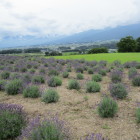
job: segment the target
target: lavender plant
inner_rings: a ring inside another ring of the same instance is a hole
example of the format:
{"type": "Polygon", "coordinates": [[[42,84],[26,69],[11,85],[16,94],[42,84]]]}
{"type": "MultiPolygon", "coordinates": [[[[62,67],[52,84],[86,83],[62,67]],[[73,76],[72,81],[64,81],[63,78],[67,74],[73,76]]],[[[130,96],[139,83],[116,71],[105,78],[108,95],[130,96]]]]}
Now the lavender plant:
{"type": "Polygon", "coordinates": [[[93,81],[98,82],[102,81],[102,76],[99,74],[94,74],[92,77],[92,79],[93,81]]]}
{"type": "Polygon", "coordinates": [[[59,98],[59,96],[57,92],[55,90],[49,89],[49,90],[44,92],[42,95],[42,101],[46,103],[58,102],[59,98]]]}
{"type": "Polygon", "coordinates": [[[11,95],[15,95],[21,93],[23,89],[23,84],[21,80],[19,80],[15,79],[15,80],[9,82],[6,86],[6,90],[7,94],[11,95]]]}
{"type": "Polygon", "coordinates": [[[114,97],[118,99],[123,99],[127,97],[128,93],[125,87],[122,83],[118,83],[114,84],[111,84],[110,87],[110,92],[112,97],[114,97]]]}
{"type": "Polygon", "coordinates": [[[33,68],[32,68],[28,71],[32,74],[33,74],[37,71],[33,68]]]}
{"type": "Polygon", "coordinates": [[[121,65],[121,61],[117,60],[116,59],[113,63],[114,66],[119,67],[121,65]]]}
{"type": "Polygon", "coordinates": [[[69,90],[74,89],[79,90],[80,89],[80,85],[77,80],[73,80],[75,79],[71,80],[70,80],[68,84],[68,89],[71,89],[69,90]]]}
{"type": "Polygon", "coordinates": [[[86,92],[91,93],[99,92],[100,90],[100,86],[97,82],[93,81],[89,81],[88,83],[87,81],[86,88],[86,92]]]}
{"type": "Polygon", "coordinates": [[[129,79],[130,79],[134,78],[137,74],[137,69],[135,67],[131,67],[129,70],[128,75],[129,75],[129,79]]]}
{"type": "Polygon", "coordinates": [[[10,73],[7,71],[3,71],[1,74],[1,79],[8,79],[10,77],[10,73]]]}
{"type": "Polygon", "coordinates": [[[139,106],[136,110],[136,113],[137,123],[140,123],[140,108],[139,106]]]}
{"type": "Polygon", "coordinates": [[[83,74],[79,73],[77,75],[77,79],[80,80],[84,79],[84,78],[83,74]]]}
{"type": "Polygon", "coordinates": [[[50,69],[48,73],[49,76],[58,76],[59,74],[59,72],[58,71],[54,69],[50,69]]]}
{"type": "Polygon", "coordinates": [[[47,81],[48,85],[48,86],[53,87],[61,86],[62,84],[62,80],[57,76],[52,76],[54,77],[49,77],[51,78],[47,81]]]}
{"type": "Polygon", "coordinates": [[[83,73],[84,71],[83,67],[79,66],[80,67],[76,67],[75,69],[77,73],[83,73]]]}
{"type": "Polygon", "coordinates": [[[91,133],[93,134],[91,134],[87,136],[85,137],[87,138],[81,139],[79,140],[110,140],[107,138],[105,138],[101,135],[103,134],[98,133],[100,134],[91,133]]]}
{"type": "Polygon", "coordinates": [[[132,80],[133,87],[134,86],[138,86],[139,88],[140,84],[140,75],[136,75],[132,80]]]}
{"type": "Polygon", "coordinates": [[[69,74],[66,70],[65,73],[64,71],[62,75],[63,77],[64,78],[68,78],[69,74]]]}
{"type": "Polygon", "coordinates": [[[29,86],[25,89],[23,91],[23,96],[27,98],[28,97],[32,98],[36,98],[40,96],[40,92],[38,86],[32,85],[30,86],[29,86]]]}
{"type": "Polygon", "coordinates": [[[118,106],[116,102],[117,101],[115,101],[108,97],[104,97],[100,104],[99,103],[98,110],[99,116],[103,117],[104,118],[105,118],[112,117],[110,118],[114,117],[118,110],[118,106]]]}
{"type": "Polygon", "coordinates": [[[5,89],[5,87],[7,83],[5,80],[0,80],[0,91],[4,91],[5,89]]]}
{"type": "Polygon", "coordinates": [[[37,76],[33,76],[32,81],[34,84],[41,84],[45,83],[45,81],[44,77],[40,75],[35,75],[37,76]]]}
{"type": "Polygon", "coordinates": [[[91,68],[88,68],[88,74],[93,74],[94,72],[95,71],[91,68]]]}
{"type": "Polygon", "coordinates": [[[122,80],[123,73],[119,70],[113,70],[115,71],[111,72],[111,81],[114,83],[121,82],[122,80]]]}
{"type": "Polygon", "coordinates": [[[99,74],[103,76],[106,76],[106,70],[104,69],[100,69],[98,73],[99,74]]]}
{"type": "Polygon", "coordinates": [[[42,120],[38,117],[32,120],[29,124],[24,130],[23,128],[22,134],[20,138],[20,140],[28,139],[29,140],[68,140],[72,139],[70,137],[70,133],[69,129],[64,121],[60,120],[57,115],[52,117],[48,117],[43,120],[42,120]]]}
{"type": "Polygon", "coordinates": [[[0,138],[1,140],[14,139],[20,135],[21,135],[21,132],[24,127],[25,127],[26,123],[26,116],[23,110],[23,107],[15,104],[8,104],[0,103],[0,138]]]}

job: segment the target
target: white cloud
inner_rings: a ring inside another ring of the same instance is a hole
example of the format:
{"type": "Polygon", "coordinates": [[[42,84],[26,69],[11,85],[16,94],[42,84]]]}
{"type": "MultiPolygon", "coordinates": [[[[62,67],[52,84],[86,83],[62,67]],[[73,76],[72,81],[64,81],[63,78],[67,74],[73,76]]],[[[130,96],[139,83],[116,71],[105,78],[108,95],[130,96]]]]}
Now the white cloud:
{"type": "Polygon", "coordinates": [[[69,34],[79,32],[90,29],[101,29],[107,27],[116,27],[114,26],[136,23],[140,21],[140,0],[0,0],[0,34],[7,35],[7,34],[14,35],[34,35],[39,36],[37,35],[58,34],[69,34]]]}

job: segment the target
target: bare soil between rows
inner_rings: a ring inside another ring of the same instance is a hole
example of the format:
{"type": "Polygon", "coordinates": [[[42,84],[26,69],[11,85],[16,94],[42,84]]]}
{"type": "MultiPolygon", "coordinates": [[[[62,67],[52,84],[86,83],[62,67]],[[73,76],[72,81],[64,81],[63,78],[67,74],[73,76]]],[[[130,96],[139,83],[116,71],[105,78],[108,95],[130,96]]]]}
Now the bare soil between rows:
{"type": "MultiPolygon", "coordinates": [[[[117,115],[113,118],[109,118],[105,119],[104,118],[100,118],[97,112],[97,105],[101,101],[104,94],[109,94],[109,90],[108,88],[110,83],[111,83],[109,75],[103,77],[103,81],[100,82],[101,88],[101,92],[97,93],[90,94],[85,92],[85,83],[91,79],[92,75],[84,73],[84,80],[79,80],[81,87],[80,91],[72,90],[67,89],[69,79],[75,78],[77,73],[71,72],[70,77],[63,80],[62,86],[55,88],[58,92],[60,96],[60,100],[56,103],[46,104],[42,102],[40,98],[37,99],[25,98],[21,95],[23,94],[13,96],[9,96],[2,92],[0,92],[0,103],[5,103],[18,104],[22,105],[27,113],[29,118],[32,118],[38,116],[44,117],[48,115],[48,113],[56,114],[57,113],[59,117],[66,121],[71,129],[72,137],[73,140],[79,140],[80,138],[84,138],[87,134],[94,133],[101,133],[105,136],[109,137],[110,140],[140,140],[140,126],[136,122],[135,111],[137,106],[136,102],[140,102],[140,87],[133,87],[130,80],[128,78],[128,72],[129,71],[125,70],[125,75],[123,79],[123,83],[127,85],[129,93],[127,98],[124,100],[117,100],[119,108],[117,115]],[[89,100],[85,100],[84,96],[87,96],[89,100]]],[[[39,87],[43,90],[50,88],[45,84],[39,87]]]]}

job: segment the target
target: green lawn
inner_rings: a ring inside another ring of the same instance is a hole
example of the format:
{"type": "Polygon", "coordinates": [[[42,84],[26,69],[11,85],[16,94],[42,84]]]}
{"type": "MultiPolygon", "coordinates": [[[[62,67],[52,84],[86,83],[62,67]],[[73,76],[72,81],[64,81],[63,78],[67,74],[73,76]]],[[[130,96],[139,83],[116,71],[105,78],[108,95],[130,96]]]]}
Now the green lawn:
{"type": "Polygon", "coordinates": [[[60,59],[84,59],[89,61],[96,60],[98,61],[103,60],[110,62],[112,62],[116,60],[119,60],[123,63],[129,61],[136,61],[140,62],[140,53],[107,53],[105,54],[93,54],[77,55],[61,56],[56,56],[53,58],[60,59]]]}

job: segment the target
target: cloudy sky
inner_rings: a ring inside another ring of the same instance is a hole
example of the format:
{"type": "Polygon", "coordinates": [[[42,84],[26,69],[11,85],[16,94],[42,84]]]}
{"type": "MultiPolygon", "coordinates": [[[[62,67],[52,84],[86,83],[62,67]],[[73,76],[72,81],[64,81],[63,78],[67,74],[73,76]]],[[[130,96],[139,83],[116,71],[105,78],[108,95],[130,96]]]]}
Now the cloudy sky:
{"type": "Polygon", "coordinates": [[[108,27],[115,27],[120,25],[124,25],[136,23],[140,22],[140,0],[0,0],[0,37],[6,36],[8,35],[12,36],[19,35],[28,35],[41,36],[58,34],[59,35],[66,35],[83,31],[91,29],[102,29],[108,27]]]}

